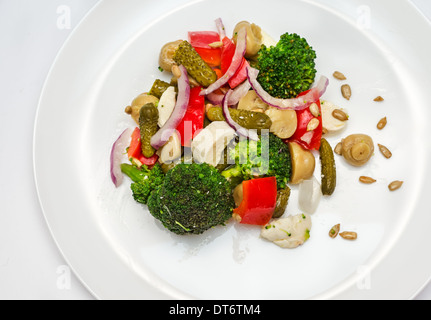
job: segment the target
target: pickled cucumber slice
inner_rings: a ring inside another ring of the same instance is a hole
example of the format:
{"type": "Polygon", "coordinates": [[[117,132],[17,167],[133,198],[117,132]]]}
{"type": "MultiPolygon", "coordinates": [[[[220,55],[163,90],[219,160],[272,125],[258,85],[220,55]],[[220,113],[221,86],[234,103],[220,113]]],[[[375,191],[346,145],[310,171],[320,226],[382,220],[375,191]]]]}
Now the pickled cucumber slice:
{"type": "Polygon", "coordinates": [[[158,121],[159,115],[157,107],[153,103],[149,103],[140,108],[139,124],[141,136],[141,146],[143,155],[148,158],[153,156],[156,150],[151,146],[151,138],[155,135],[158,130],[158,121]]]}
{"type": "Polygon", "coordinates": [[[170,84],[162,80],[158,79],[156,79],[149,93],[149,94],[154,96],[158,98],[159,99],[166,90],[169,86],[170,88],[170,84]]]}
{"type": "Polygon", "coordinates": [[[322,195],[332,195],[335,189],[336,185],[336,167],[335,163],[334,154],[332,148],[326,139],[323,138],[321,141],[320,151],[321,171],[322,178],[321,181],[322,195]]]}
{"type": "Polygon", "coordinates": [[[183,41],[175,52],[173,59],[178,65],[182,65],[186,68],[189,75],[193,78],[200,84],[205,87],[209,86],[217,80],[217,75],[214,70],[209,67],[207,63],[202,59],[196,51],[191,45],[188,41],[183,41]]]}
{"type": "Polygon", "coordinates": [[[285,213],[286,207],[287,207],[289,198],[290,198],[291,190],[288,186],[284,189],[280,189],[277,191],[276,206],[272,218],[279,218],[285,213]]]}
{"type": "MultiPolygon", "coordinates": [[[[260,130],[265,129],[269,130],[271,128],[272,122],[269,116],[265,114],[260,112],[256,112],[242,109],[230,109],[229,111],[232,118],[239,125],[247,129],[257,129],[260,135],[260,130]]],[[[207,116],[210,121],[225,121],[224,115],[221,107],[211,107],[207,112],[207,116]]]]}

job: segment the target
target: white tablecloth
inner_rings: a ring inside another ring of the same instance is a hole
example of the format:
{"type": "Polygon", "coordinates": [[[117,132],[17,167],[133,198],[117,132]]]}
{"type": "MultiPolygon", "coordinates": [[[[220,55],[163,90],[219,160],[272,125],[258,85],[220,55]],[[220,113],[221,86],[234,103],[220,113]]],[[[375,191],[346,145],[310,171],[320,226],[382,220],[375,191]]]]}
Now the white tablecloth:
{"type": "MultiPolygon", "coordinates": [[[[44,81],[57,53],[69,35],[88,11],[96,4],[98,0],[0,0],[0,145],[2,150],[0,161],[0,299],[94,299],[91,295],[76,277],[72,274],[49,232],[39,205],[33,177],[32,147],[34,123],[38,100],[44,81]]],[[[413,2],[431,19],[431,0],[414,0],[413,2]]],[[[431,283],[423,289],[416,299],[431,299],[431,283]]]]}

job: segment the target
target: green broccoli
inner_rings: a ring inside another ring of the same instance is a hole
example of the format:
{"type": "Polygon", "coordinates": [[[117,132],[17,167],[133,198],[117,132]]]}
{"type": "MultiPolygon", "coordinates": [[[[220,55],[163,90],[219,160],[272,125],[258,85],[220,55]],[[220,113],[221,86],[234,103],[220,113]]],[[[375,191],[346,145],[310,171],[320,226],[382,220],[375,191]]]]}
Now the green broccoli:
{"type": "Polygon", "coordinates": [[[247,180],[259,177],[275,176],[277,181],[277,188],[282,189],[286,188],[291,176],[291,156],[288,146],[278,137],[271,133],[260,136],[260,141],[246,140],[242,140],[234,148],[229,151],[229,158],[235,160],[235,164],[222,172],[223,176],[235,184],[239,183],[243,180],[247,180]]]}
{"type": "Polygon", "coordinates": [[[161,185],[164,179],[164,174],[159,164],[157,164],[150,170],[147,166],[143,165],[140,169],[135,166],[128,164],[123,163],[121,167],[122,172],[128,176],[133,182],[130,187],[131,188],[134,200],[138,202],[143,204],[147,204],[151,192],[161,185]]]}
{"type": "Polygon", "coordinates": [[[213,227],[224,224],[232,215],[235,205],[230,187],[228,181],[213,167],[207,164],[187,164],[181,163],[168,171],[163,182],[150,196],[148,202],[148,206],[150,213],[164,225],[170,231],[180,235],[187,234],[200,234],[213,227]]]}
{"type": "Polygon", "coordinates": [[[257,80],[265,90],[271,95],[278,98],[295,98],[301,93],[309,89],[313,83],[316,73],[315,65],[316,53],[309,45],[305,39],[296,34],[285,33],[281,36],[279,41],[276,46],[266,47],[264,44],[258,53],[256,68],[260,70],[257,80]]]}

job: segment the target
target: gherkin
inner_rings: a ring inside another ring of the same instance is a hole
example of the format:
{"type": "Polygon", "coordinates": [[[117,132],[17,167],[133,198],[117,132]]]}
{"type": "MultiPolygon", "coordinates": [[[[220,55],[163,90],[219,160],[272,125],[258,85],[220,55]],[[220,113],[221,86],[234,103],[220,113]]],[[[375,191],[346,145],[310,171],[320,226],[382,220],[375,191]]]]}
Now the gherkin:
{"type": "Polygon", "coordinates": [[[316,53],[305,39],[296,34],[285,33],[281,36],[279,41],[276,46],[267,47],[263,45],[258,54],[256,68],[259,69],[258,81],[264,89],[272,96],[284,99],[297,97],[301,93],[309,89],[313,83],[316,73],[315,65],[316,53]]]}
{"type": "MultiPolygon", "coordinates": [[[[256,112],[247,110],[230,108],[229,111],[230,115],[234,121],[238,123],[238,125],[247,129],[256,129],[260,135],[262,129],[266,129],[268,130],[271,128],[272,122],[269,116],[264,113],[260,112],[256,112]]],[[[226,121],[221,107],[211,107],[207,112],[207,116],[210,121],[226,121]]]]}
{"type": "Polygon", "coordinates": [[[149,158],[154,155],[156,150],[151,146],[151,139],[153,135],[155,135],[158,130],[158,125],[157,127],[159,117],[159,113],[157,107],[153,103],[149,103],[145,105],[140,109],[139,123],[141,138],[141,143],[142,153],[145,157],[149,158]]]}
{"type": "Polygon", "coordinates": [[[189,75],[195,79],[198,83],[205,87],[209,86],[217,80],[217,75],[213,69],[205,62],[187,40],[180,43],[180,44],[174,54],[173,59],[178,65],[183,65],[186,69],[189,75]]]}

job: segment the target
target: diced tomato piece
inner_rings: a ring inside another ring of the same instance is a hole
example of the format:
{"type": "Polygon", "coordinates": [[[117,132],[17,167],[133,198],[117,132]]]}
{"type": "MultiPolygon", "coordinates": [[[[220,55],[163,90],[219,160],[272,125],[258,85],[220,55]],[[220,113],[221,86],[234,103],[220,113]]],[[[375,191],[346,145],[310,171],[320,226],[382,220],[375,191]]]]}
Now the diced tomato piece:
{"type": "Polygon", "coordinates": [[[211,67],[215,67],[220,66],[221,60],[221,50],[220,48],[216,48],[212,49],[213,48],[208,49],[202,48],[195,48],[196,51],[205,62],[211,67]]]}
{"type": "Polygon", "coordinates": [[[200,92],[202,89],[202,87],[196,87],[192,88],[191,87],[189,103],[185,116],[178,126],[177,129],[181,137],[181,145],[189,147],[193,138],[199,131],[203,129],[205,114],[205,96],[200,96],[200,92]]]}
{"type": "Polygon", "coordinates": [[[233,210],[234,214],[238,215],[241,219],[241,224],[262,225],[266,225],[272,217],[276,206],[277,192],[277,185],[275,177],[268,177],[266,178],[261,178],[243,181],[243,199],[239,207],[233,210]]]}
{"type": "Polygon", "coordinates": [[[217,76],[218,79],[222,77],[223,73],[222,75],[221,69],[217,68],[212,69],[216,72],[217,76]]]}
{"type": "Polygon", "coordinates": [[[244,58],[238,70],[235,74],[228,82],[229,86],[233,89],[235,88],[242,83],[247,79],[247,71],[246,69],[249,65],[248,61],[244,58]]]}
{"type": "Polygon", "coordinates": [[[220,40],[220,36],[217,32],[211,31],[190,31],[192,32],[188,32],[188,36],[190,44],[195,48],[206,48],[210,47],[208,45],[215,42],[219,42],[220,40]]]}
{"type": "Polygon", "coordinates": [[[189,41],[192,46],[206,63],[211,67],[215,67],[220,66],[222,49],[221,48],[213,48],[208,45],[216,42],[220,42],[220,37],[217,32],[209,31],[197,31],[188,33],[189,41]]]}
{"type": "Polygon", "coordinates": [[[128,149],[128,158],[139,158],[142,154],[140,136],[140,129],[137,127],[136,127],[131,136],[131,141],[130,145],[128,149]]]}
{"type": "Polygon", "coordinates": [[[131,136],[131,142],[129,147],[127,151],[128,153],[128,158],[131,159],[135,159],[141,163],[142,164],[147,166],[151,168],[158,160],[159,156],[156,154],[149,158],[143,156],[141,146],[140,128],[136,127],[131,136]]]}
{"type": "MultiPolygon", "coordinates": [[[[319,150],[321,142],[323,129],[322,120],[320,98],[313,102],[316,103],[318,107],[319,111],[319,115],[316,117],[312,114],[309,108],[306,108],[302,110],[296,111],[297,115],[297,129],[292,137],[287,140],[294,141],[301,145],[304,148],[308,150],[319,150]],[[319,122],[318,126],[315,129],[308,131],[308,125],[313,118],[316,118],[319,122]]],[[[300,94],[299,96],[303,96],[311,90],[309,90],[300,94]]]]}
{"type": "MultiPolygon", "coordinates": [[[[221,71],[223,75],[227,72],[232,62],[233,57],[235,53],[236,47],[235,43],[226,36],[223,40],[223,47],[221,55],[221,71]]],[[[232,78],[228,82],[229,86],[233,89],[240,84],[246,80],[247,76],[246,72],[246,68],[249,64],[244,57],[239,68],[232,78]]]]}

